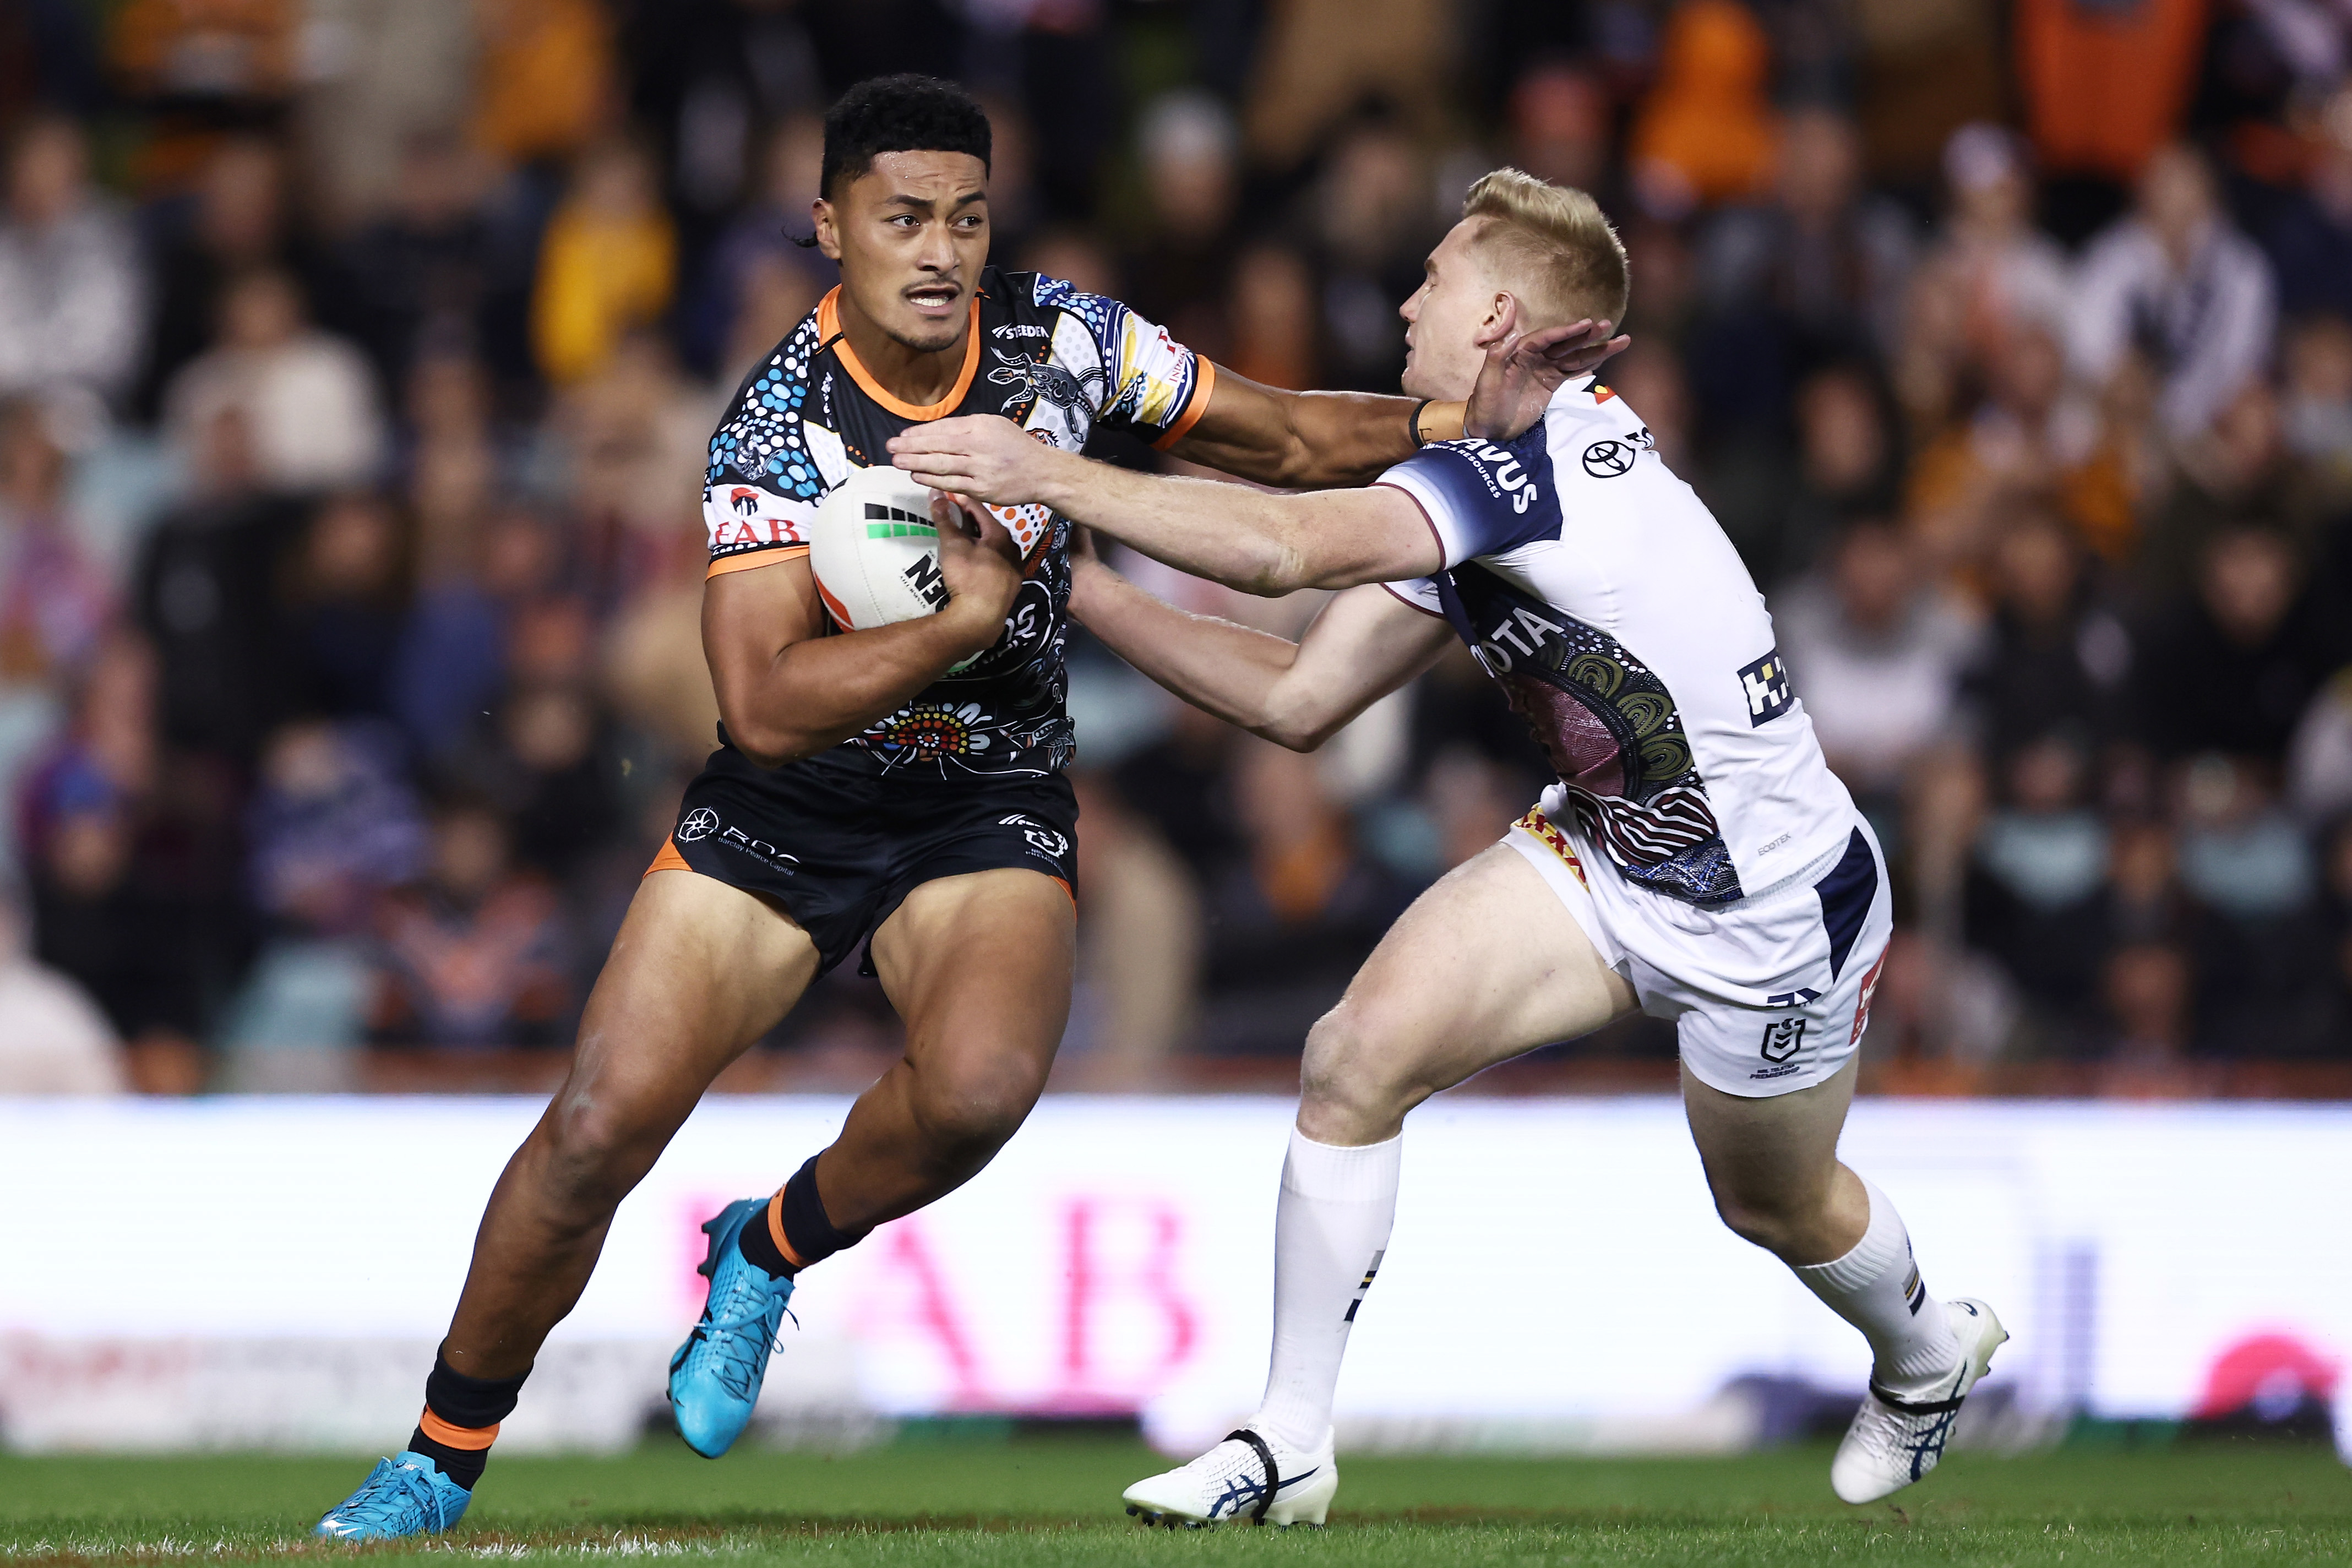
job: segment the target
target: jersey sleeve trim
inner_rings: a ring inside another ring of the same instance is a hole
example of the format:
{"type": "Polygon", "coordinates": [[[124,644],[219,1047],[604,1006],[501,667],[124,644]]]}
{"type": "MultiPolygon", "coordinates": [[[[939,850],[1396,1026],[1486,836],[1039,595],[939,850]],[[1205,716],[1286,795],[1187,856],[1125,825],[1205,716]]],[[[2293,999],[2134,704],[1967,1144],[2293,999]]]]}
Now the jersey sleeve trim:
{"type": "Polygon", "coordinates": [[[710,562],[706,573],[706,581],[719,575],[756,569],[805,557],[810,553],[810,546],[803,544],[724,556],[710,562]]]}
{"type": "Polygon", "coordinates": [[[1441,611],[1433,610],[1402,590],[1394,583],[1382,583],[1383,589],[1401,603],[1421,614],[1434,619],[1443,620],[1446,618],[1441,611]]]}
{"type": "Polygon", "coordinates": [[[1425,498],[1410,486],[1392,478],[1382,478],[1369,488],[1391,488],[1398,490],[1412,501],[1437,544],[1440,553],[1440,570],[1458,564],[1448,546],[1444,533],[1438,527],[1425,498]]]}
{"type": "Polygon", "coordinates": [[[1213,362],[1204,356],[1195,355],[1195,383],[1183,410],[1165,432],[1149,443],[1154,450],[1166,451],[1188,433],[1208,409],[1216,379],[1216,369],[1213,362]]]}
{"type": "Polygon", "coordinates": [[[862,392],[889,413],[911,421],[929,421],[948,416],[964,400],[976,376],[981,356],[980,299],[976,291],[970,303],[964,360],[957,380],[942,399],[929,405],[912,405],[898,398],[878,383],[864,366],[841,333],[836,305],[841,288],[837,284],[818,304],[819,340],[830,342],[835,355],[862,392]]]}

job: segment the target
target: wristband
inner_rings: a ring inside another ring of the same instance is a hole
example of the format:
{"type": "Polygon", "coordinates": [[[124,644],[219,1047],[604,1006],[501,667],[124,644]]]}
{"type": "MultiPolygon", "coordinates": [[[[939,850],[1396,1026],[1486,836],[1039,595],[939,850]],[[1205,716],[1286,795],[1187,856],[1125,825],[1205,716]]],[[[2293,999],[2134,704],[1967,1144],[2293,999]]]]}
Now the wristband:
{"type": "Polygon", "coordinates": [[[1425,398],[1419,403],[1412,412],[1409,426],[1416,448],[1423,447],[1428,445],[1428,439],[1423,433],[1421,421],[1423,414],[1433,399],[1425,398]]]}

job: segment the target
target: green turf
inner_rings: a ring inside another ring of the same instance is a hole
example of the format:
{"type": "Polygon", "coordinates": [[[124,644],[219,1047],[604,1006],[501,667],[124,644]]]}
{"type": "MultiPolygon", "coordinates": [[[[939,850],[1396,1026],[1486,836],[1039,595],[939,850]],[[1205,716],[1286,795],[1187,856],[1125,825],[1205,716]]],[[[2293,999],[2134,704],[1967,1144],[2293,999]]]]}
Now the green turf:
{"type": "MultiPolygon", "coordinates": [[[[1827,1494],[1825,1448],[1784,1449],[1728,1459],[1538,1460],[1457,1458],[1346,1459],[1340,1502],[1328,1531],[1147,1531],[1117,1513],[1118,1490],[1158,1463],[1131,1444],[1034,1438],[1001,1444],[908,1443],[845,1457],[746,1452],[712,1465],[670,1443],[619,1458],[499,1458],[461,1531],[425,1552],[503,1558],[674,1557],[731,1563],[968,1565],[1313,1563],[1375,1565],[1698,1563],[2180,1564],[2352,1563],[2352,1477],[2322,1447],[2258,1443],[2176,1447],[2158,1452],[2062,1450],[2013,1459],[1963,1453],[1894,1505],[1848,1510],[1827,1494]]],[[[408,1544],[361,1549],[308,1542],[302,1529],[357,1480],[363,1468],[351,1461],[226,1456],[221,1458],[0,1458],[0,1563],[408,1555],[408,1544]]]]}

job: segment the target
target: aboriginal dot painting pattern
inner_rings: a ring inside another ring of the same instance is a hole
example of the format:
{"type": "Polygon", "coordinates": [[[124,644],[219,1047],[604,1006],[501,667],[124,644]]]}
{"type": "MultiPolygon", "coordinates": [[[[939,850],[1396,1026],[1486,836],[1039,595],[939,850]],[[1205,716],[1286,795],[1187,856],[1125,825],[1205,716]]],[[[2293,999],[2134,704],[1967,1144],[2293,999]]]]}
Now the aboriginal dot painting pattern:
{"type": "Polygon", "coordinates": [[[813,311],[754,376],[737,403],[734,416],[713,435],[707,482],[723,483],[730,471],[744,480],[759,482],[782,494],[811,502],[819,499],[827,488],[803,440],[801,410],[810,386],[808,367],[819,346],[815,316],[813,311]]]}

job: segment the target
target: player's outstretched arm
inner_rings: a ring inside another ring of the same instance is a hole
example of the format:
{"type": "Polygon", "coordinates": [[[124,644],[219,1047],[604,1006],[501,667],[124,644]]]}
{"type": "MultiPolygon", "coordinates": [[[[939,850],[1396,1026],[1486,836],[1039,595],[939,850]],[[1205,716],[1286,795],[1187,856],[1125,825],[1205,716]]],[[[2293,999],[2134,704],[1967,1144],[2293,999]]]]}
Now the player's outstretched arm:
{"type": "Polygon", "coordinates": [[[707,582],[701,621],[705,650],[729,739],[759,766],[775,768],[835,745],[903,706],[958,661],[993,646],[1023,580],[1016,549],[1000,524],[982,516],[979,539],[965,534],[944,513],[950,503],[939,504],[940,574],[950,598],[940,612],[892,625],[830,636],[805,555],[758,569],[723,574],[707,582]]]}
{"type": "Polygon", "coordinates": [[[1212,616],[1192,615],[1156,598],[1097,561],[1080,561],[1072,587],[1071,612],[1110,648],[1164,689],[1210,712],[1294,751],[1313,751],[1367,708],[1427,668],[1452,635],[1447,624],[1403,603],[1383,586],[1363,585],[1335,596],[1297,643],[1212,616]]]}
{"type": "MultiPolygon", "coordinates": [[[[1465,433],[1465,404],[1357,393],[1295,392],[1262,385],[1219,366],[1203,414],[1170,447],[1177,456],[1253,481],[1291,489],[1324,489],[1364,484],[1426,442],[1457,438],[1465,433]]],[[[1612,323],[1587,320],[1514,340],[1517,375],[1524,382],[1540,375],[1548,390],[1571,375],[1589,374],[1631,341],[1612,334],[1612,323]]],[[[1466,409],[1473,433],[1517,435],[1532,418],[1496,419],[1494,395],[1484,384],[1466,409]]]]}
{"type": "Polygon", "coordinates": [[[972,416],[914,426],[888,442],[894,463],[928,485],[1001,504],[1041,503],[1160,561],[1249,593],[1274,596],[1305,587],[1338,588],[1427,575],[1444,565],[1437,538],[1409,495],[1391,487],[1284,496],[1214,481],[1134,473],[1043,445],[999,416],[972,416]]]}

